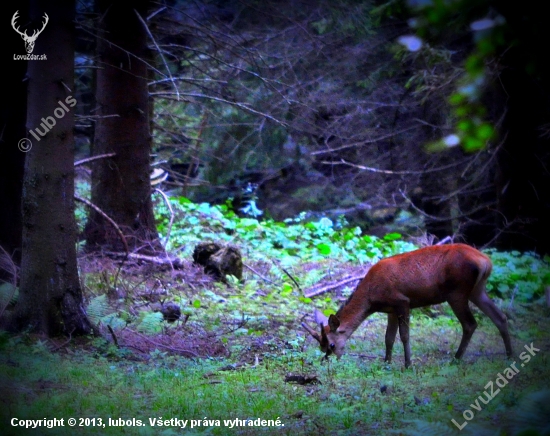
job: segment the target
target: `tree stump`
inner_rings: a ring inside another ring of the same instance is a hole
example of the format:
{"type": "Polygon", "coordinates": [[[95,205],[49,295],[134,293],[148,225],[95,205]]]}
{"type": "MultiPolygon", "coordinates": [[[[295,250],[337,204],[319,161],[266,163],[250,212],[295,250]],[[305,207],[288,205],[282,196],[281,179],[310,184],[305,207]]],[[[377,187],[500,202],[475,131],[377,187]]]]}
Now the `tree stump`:
{"type": "Polygon", "coordinates": [[[242,280],[242,271],[243,267],[242,260],[242,256],[240,252],[236,247],[230,246],[222,246],[216,243],[209,242],[198,244],[195,248],[193,254],[194,263],[204,266],[204,272],[213,276],[217,279],[225,282],[225,276],[229,274],[235,276],[237,279],[242,280]]]}

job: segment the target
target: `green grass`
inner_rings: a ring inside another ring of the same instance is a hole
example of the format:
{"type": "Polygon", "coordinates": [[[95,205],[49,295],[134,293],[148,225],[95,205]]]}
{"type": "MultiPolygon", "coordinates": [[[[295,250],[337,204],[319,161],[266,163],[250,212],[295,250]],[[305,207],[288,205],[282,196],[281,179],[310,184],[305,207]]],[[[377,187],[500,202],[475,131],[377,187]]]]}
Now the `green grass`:
{"type": "MultiPolygon", "coordinates": [[[[220,370],[229,364],[241,362],[243,354],[235,353],[235,358],[192,360],[159,352],[151,353],[146,362],[122,356],[108,358],[95,351],[90,343],[75,344],[54,353],[47,350],[46,343],[31,336],[3,337],[0,361],[2,418],[8,434],[21,434],[7,421],[15,416],[22,419],[65,418],[101,418],[105,424],[110,419],[140,419],[145,427],[85,427],[77,429],[79,434],[180,434],[178,427],[150,427],[148,418],[188,420],[186,434],[317,434],[320,429],[328,434],[383,434],[390,429],[414,429],[415,421],[440,423],[452,429],[451,418],[463,423],[462,413],[485,390],[485,385],[511,364],[504,357],[502,342],[494,326],[483,318],[463,361],[455,364],[449,356],[456,350],[460,334],[460,327],[445,314],[433,319],[417,313],[412,322],[413,368],[404,370],[401,344],[396,344],[393,364],[387,365],[382,360],[385,319],[378,315],[371,317],[350,340],[350,350],[341,360],[322,363],[316,346],[298,330],[287,333],[287,339],[297,341],[297,346],[278,349],[262,355],[257,365],[245,364],[234,370],[220,370]],[[280,420],[284,427],[226,427],[223,420],[250,419],[280,420]],[[284,382],[288,373],[315,375],[320,384],[300,385],[284,382]],[[220,420],[219,425],[189,427],[192,421],[205,420],[220,420]]],[[[518,320],[510,322],[517,357],[525,344],[532,342],[541,350],[523,367],[519,366],[520,359],[514,358],[520,371],[482,411],[478,412],[461,434],[503,426],[521,398],[548,385],[550,374],[548,330],[548,309],[535,304],[518,320]],[[532,329],[537,338],[518,342],[516,331],[532,329]]],[[[50,430],[51,434],[75,434],[75,429],[66,427],[50,430]]],[[[46,434],[42,428],[34,434],[46,434]]]]}

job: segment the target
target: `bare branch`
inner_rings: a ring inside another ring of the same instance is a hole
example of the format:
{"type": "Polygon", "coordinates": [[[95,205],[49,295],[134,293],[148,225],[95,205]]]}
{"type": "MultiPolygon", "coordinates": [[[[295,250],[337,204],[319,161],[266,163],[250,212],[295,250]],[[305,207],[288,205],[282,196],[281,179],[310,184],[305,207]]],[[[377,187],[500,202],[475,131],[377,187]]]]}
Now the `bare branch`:
{"type": "Polygon", "coordinates": [[[149,28],[146,23],[137,11],[137,10],[133,9],[136,15],[154,44],[163,62],[167,72],[168,78],[171,81],[177,96],[177,99],[180,100],[179,92],[178,87],[173,78],[171,74],[170,69],[158,45],[149,28]]]}
{"type": "MultiPolygon", "coordinates": [[[[218,97],[203,94],[193,93],[179,93],[183,96],[204,99],[208,99],[214,101],[231,105],[250,113],[261,116],[270,120],[284,127],[288,127],[288,123],[285,122],[276,118],[271,115],[264,112],[261,112],[251,107],[246,103],[241,103],[232,101],[218,97]]],[[[156,96],[162,96],[173,95],[173,93],[163,92],[154,92],[149,95],[156,96]]]]}
{"type": "Polygon", "coordinates": [[[90,157],[76,161],[74,164],[75,167],[88,163],[95,160],[116,156],[116,153],[105,153],[107,154],[103,154],[90,157]]]}
{"type": "Polygon", "coordinates": [[[308,290],[304,290],[304,296],[308,298],[327,292],[347,284],[356,281],[362,280],[366,276],[364,275],[368,272],[368,268],[363,274],[346,278],[346,279],[331,283],[321,287],[314,287],[308,290]]]}
{"type": "Polygon", "coordinates": [[[105,253],[111,256],[116,257],[121,257],[126,259],[130,259],[139,260],[152,263],[159,265],[168,265],[174,268],[181,268],[183,264],[181,260],[177,257],[165,257],[153,256],[145,255],[137,253],[126,253],[106,251],[105,253]]]}
{"type": "Polygon", "coordinates": [[[165,240],[163,246],[165,250],[169,240],[172,226],[173,225],[174,217],[174,212],[172,207],[168,198],[164,192],[158,188],[157,187],[154,191],[159,193],[163,198],[166,205],[170,212],[170,218],[168,228],[166,234],[165,240]]]}
{"type": "Polygon", "coordinates": [[[257,271],[255,269],[248,265],[243,263],[243,266],[250,270],[251,271],[263,280],[268,283],[275,284],[275,282],[262,275],[257,271]]]}
{"type": "Polygon", "coordinates": [[[396,175],[422,175],[427,173],[431,173],[445,171],[451,168],[459,166],[462,162],[453,163],[448,165],[442,166],[436,168],[426,169],[418,171],[397,171],[385,170],[377,168],[369,167],[362,165],[354,164],[345,160],[346,159],[342,159],[338,162],[332,161],[321,161],[321,163],[329,165],[345,165],[362,170],[378,173],[396,175]]]}
{"type": "Polygon", "coordinates": [[[309,153],[312,155],[318,155],[336,152],[339,151],[355,147],[360,147],[366,144],[376,143],[386,139],[394,137],[396,135],[409,131],[413,130],[417,128],[416,126],[412,126],[398,131],[392,132],[386,135],[368,140],[364,140],[356,143],[348,144],[340,147],[324,150],[320,150],[309,153]]]}
{"type": "Polygon", "coordinates": [[[127,242],[125,237],[121,230],[114,220],[111,218],[103,211],[96,205],[90,201],[79,196],[75,194],[74,199],[84,204],[93,209],[110,223],[118,234],[124,246],[127,255],[129,254],[129,250],[127,242]]]}

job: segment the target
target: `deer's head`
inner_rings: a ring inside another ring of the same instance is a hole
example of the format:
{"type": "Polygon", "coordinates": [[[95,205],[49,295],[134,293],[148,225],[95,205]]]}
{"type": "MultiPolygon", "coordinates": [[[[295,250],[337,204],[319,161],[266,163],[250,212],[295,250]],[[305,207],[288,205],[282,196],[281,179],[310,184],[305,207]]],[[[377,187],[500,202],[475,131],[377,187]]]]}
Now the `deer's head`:
{"type": "Polygon", "coordinates": [[[319,342],[321,351],[325,353],[325,359],[332,354],[335,354],[338,359],[343,355],[346,342],[348,338],[345,330],[341,328],[340,321],[337,315],[331,315],[328,318],[318,310],[315,310],[314,315],[315,322],[320,326],[320,335],[308,325],[302,322],[302,325],[310,334],[314,338],[319,342]]]}

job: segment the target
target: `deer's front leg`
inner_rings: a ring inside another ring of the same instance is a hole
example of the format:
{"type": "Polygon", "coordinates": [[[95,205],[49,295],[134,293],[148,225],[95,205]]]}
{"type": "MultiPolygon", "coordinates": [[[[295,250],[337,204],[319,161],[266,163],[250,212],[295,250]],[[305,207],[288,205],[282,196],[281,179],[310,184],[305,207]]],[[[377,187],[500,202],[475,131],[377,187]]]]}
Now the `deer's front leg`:
{"type": "Polygon", "coordinates": [[[409,334],[410,314],[409,307],[407,306],[405,307],[400,307],[396,314],[398,319],[400,337],[404,347],[405,361],[405,367],[408,368],[411,363],[411,355],[409,339],[409,334]]]}
{"type": "Polygon", "coordinates": [[[388,313],[388,321],[386,333],[385,337],[386,353],[384,361],[391,363],[393,345],[395,341],[396,336],[399,324],[397,315],[393,313],[388,313]]]}

